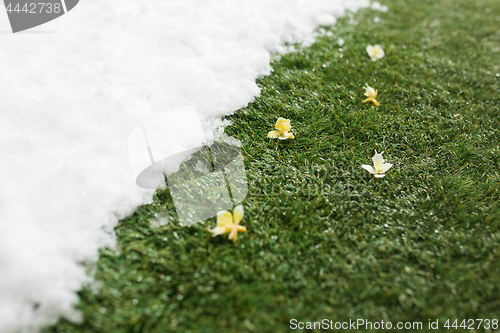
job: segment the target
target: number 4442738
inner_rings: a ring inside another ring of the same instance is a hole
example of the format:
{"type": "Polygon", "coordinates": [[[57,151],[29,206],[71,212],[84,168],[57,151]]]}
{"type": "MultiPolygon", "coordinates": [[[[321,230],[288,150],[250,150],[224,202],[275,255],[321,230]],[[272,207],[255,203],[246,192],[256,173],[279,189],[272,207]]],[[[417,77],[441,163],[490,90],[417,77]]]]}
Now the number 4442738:
{"type": "Polygon", "coordinates": [[[21,13],[21,12],[34,14],[41,13],[56,13],[56,14],[61,12],[62,8],[60,3],[26,3],[22,6],[18,3],[14,6],[10,2],[6,9],[8,13],[16,12],[17,13],[21,13]]]}
{"type": "Polygon", "coordinates": [[[471,319],[465,320],[465,319],[459,324],[458,318],[450,324],[450,319],[449,319],[445,322],[444,327],[448,329],[452,328],[459,329],[459,328],[472,330],[470,329],[480,329],[481,327],[485,329],[498,329],[498,319],[471,319]]]}

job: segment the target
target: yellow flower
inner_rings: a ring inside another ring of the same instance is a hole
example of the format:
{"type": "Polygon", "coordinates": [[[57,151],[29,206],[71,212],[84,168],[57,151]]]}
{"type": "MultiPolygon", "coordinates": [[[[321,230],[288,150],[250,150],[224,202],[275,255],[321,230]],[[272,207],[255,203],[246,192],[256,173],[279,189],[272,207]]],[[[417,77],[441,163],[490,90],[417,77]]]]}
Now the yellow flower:
{"type": "Polygon", "coordinates": [[[381,104],[376,100],[378,94],[378,90],[376,90],[366,84],[366,88],[365,86],[366,91],[364,95],[368,98],[363,101],[364,103],[371,102],[375,105],[378,106],[381,104]]]}
{"type": "Polygon", "coordinates": [[[375,61],[384,57],[385,56],[385,52],[384,51],[380,45],[376,45],[372,46],[373,45],[368,45],[366,48],[366,50],[372,61],[375,61]]]}
{"type": "Polygon", "coordinates": [[[279,118],[278,119],[275,126],[276,130],[278,131],[270,131],[267,136],[270,138],[279,138],[280,140],[293,139],[294,135],[290,132],[291,128],[290,121],[289,119],[279,118]]]}
{"type": "Polygon", "coordinates": [[[228,239],[236,243],[238,232],[246,233],[246,227],[238,225],[242,220],[244,213],[243,205],[239,205],[234,208],[233,214],[227,211],[220,211],[217,215],[217,224],[215,228],[208,231],[213,232],[213,237],[223,234],[229,233],[228,239]]]}
{"type": "Polygon", "coordinates": [[[382,156],[383,152],[382,151],[379,155],[375,149],[375,154],[372,159],[374,164],[374,169],[372,166],[363,164],[362,167],[363,168],[372,174],[377,178],[381,178],[385,176],[385,172],[389,170],[393,165],[394,164],[386,163],[382,156]]]}

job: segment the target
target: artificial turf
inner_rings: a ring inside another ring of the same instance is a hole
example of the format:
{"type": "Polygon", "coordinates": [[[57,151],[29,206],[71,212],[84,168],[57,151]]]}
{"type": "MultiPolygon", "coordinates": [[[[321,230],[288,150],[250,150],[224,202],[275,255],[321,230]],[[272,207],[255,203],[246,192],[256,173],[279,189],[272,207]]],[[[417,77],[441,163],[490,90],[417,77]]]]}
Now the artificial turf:
{"type": "Polygon", "coordinates": [[[257,81],[262,90],[260,97],[228,119],[233,123],[224,130],[241,141],[250,192],[244,202],[245,216],[241,224],[249,229],[234,245],[224,237],[212,238],[206,227],[215,225],[215,218],[192,227],[180,227],[169,190],[159,190],[150,204],[138,208],[134,215],[122,221],[115,227],[120,251],[102,249],[95,273],[96,283],[82,289],[78,306],[86,317],[80,326],[63,320],[44,332],[288,332],[291,318],[303,322],[327,319],[341,322],[360,318],[381,322],[423,322],[425,332],[429,321],[439,320],[441,332],[454,331],[442,327],[447,319],[500,319],[500,1],[492,0],[403,1],[383,0],[390,10],[386,13],[365,9],[340,19],[334,27],[325,29],[314,44],[273,60],[274,73],[257,81]],[[375,179],[360,168],[361,164],[370,164],[375,149],[384,152],[385,159],[394,165],[385,178],[375,179]],[[266,137],[278,117],[290,118],[296,138],[283,143],[266,137]],[[362,103],[365,83],[379,90],[380,108],[362,103]],[[382,44],[386,57],[373,63],[365,51],[367,44],[382,44]],[[170,222],[164,225],[150,223],[160,213],[170,222]],[[346,41],[342,48],[337,44],[340,37],[346,41]]]}

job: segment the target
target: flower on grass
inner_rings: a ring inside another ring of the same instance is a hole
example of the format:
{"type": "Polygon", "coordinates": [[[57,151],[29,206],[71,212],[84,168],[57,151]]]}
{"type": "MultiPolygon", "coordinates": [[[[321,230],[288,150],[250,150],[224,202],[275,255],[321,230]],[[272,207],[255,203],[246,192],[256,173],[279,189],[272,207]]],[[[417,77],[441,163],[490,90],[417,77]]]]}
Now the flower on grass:
{"type": "Polygon", "coordinates": [[[363,163],[362,168],[363,168],[372,174],[377,178],[381,178],[385,176],[385,172],[389,170],[393,165],[394,164],[386,163],[382,156],[383,152],[382,151],[379,155],[375,149],[375,154],[372,159],[374,164],[374,167],[373,167],[369,165],[364,165],[363,163]]]}
{"type": "Polygon", "coordinates": [[[380,45],[376,44],[377,45],[368,45],[366,48],[366,50],[372,61],[375,61],[384,57],[385,56],[385,52],[384,51],[380,45]]]}
{"type": "Polygon", "coordinates": [[[378,90],[376,90],[366,84],[366,88],[365,86],[366,91],[364,95],[368,98],[363,101],[365,103],[372,102],[374,105],[379,106],[380,104],[376,99],[378,94],[378,90]]]}
{"type": "Polygon", "coordinates": [[[291,128],[290,121],[291,120],[283,118],[279,117],[277,121],[275,127],[278,131],[270,131],[267,136],[270,138],[279,138],[280,140],[293,139],[294,137],[293,133],[290,132],[291,128]]]}
{"type": "Polygon", "coordinates": [[[228,239],[236,243],[238,232],[246,233],[246,227],[238,225],[242,220],[244,213],[243,205],[239,205],[234,208],[233,214],[227,211],[220,211],[217,215],[217,224],[215,228],[208,231],[213,232],[213,237],[223,234],[229,233],[228,239]]]}

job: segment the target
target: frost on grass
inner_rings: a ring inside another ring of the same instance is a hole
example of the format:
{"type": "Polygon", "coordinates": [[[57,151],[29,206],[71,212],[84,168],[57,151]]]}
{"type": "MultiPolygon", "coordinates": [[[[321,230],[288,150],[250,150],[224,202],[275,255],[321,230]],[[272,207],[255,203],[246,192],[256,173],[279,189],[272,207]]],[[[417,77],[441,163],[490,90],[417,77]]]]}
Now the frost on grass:
{"type": "MultiPolygon", "coordinates": [[[[201,1],[108,0],[86,2],[64,17],[34,29],[51,33],[4,36],[0,50],[0,92],[0,277],[0,332],[37,331],[41,326],[55,322],[62,316],[74,321],[81,317],[73,308],[78,299],[76,293],[88,277],[79,262],[96,262],[99,247],[115,245],[113,228],[119,220],[131,214],[137,206],[152,199],[152,190],[143,190],[135,185],[128,156],[127,137],[134,128],[161,113],[194,103],[203,117],[204,134],[209,137],[220,124],[219,118],[247,105],[260,92],[255,78],[269,74],[271,53],[287,51],[284,45],[312,41],[312,33],[317,26],[331,24],[346,11],[369,6],[368,0],[313,0],[201,1]]],[[[9,31],[8,21],[2,20],[0,30],[9,31]]]]}

